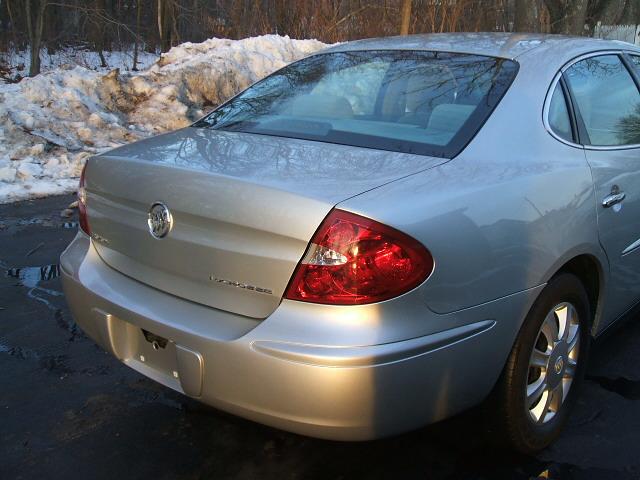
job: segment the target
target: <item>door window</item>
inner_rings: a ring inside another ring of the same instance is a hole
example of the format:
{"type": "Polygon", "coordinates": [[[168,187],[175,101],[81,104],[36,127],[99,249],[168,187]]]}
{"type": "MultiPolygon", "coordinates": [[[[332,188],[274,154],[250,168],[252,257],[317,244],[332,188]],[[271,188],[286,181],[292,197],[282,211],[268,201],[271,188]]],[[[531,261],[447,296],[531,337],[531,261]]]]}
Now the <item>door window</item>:
{"type": "Polygon", "coordinates": [[[583,59],[572,66],[564,73],[585,126],[588,137],[583,143],[598,146],[614,146],[640,144],[640,94],[628,70],[617,55],[611,54],[583,59]]]}

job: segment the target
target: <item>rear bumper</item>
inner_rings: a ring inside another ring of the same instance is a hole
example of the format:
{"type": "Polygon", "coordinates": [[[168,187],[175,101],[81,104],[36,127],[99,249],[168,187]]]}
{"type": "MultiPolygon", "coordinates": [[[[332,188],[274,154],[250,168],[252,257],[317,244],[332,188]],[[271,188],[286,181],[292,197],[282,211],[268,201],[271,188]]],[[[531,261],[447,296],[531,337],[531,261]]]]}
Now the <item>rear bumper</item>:
{"type": "MultiPolygon", "coordinates": [[[[322,321],[328,330],[336,327],[322,318],[313,318],[312,309],[299,309],[296,302],[284,301],[272,316],[262,321],[227,313],[177,298],[128,278],[104,264],[86,236],[80,233],[60,258],[64,290],[75,320],[92,339],[129,366],[161,383],[223,410],[269,425],[307,435],[338,440],[367,440],[406,431],[444,418],[480,402],[490,391],[501,370],[521,321],[537,293],[534,289],[440,318],[448,317],[453,328],[404,340],[375,344],[350,342],[346,345],[313,345],[295,340],[293,334],[302,325],[322,321]],[[170,340],[167,347],[156,351],[143,337],[142,329],[170,340]]],[[[340,332],[332,332],[338,339],[340,332]]]]}

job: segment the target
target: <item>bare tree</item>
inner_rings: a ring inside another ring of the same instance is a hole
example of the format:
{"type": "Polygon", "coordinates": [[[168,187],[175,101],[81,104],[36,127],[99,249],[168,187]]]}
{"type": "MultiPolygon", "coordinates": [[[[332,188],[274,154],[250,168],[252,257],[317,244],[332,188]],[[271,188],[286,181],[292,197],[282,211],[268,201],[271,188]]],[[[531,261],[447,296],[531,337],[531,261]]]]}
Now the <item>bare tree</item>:
{"type": "Polygon", "coordinates": [[[519,32],[541,32],[541,23],[540,19],[542,7],[542,2],[539,0],[515,0],[514,25],[514,31],[519,32]]]}
{"type": "Polygon", "coordinates": [[[402,7],[401,18],[401,22],[400,35],[408,35],[410,26],[412,5],[412,0],[403,0],[402,7]]]}
{"type": "Polygon", "coordinates": [[[24,0],[25,12],[27,28],[29,39],[31,57],[30,62],[29,76],[32,77],[40,73],[40,53],[42,41],[42,34],[44,26],[44,21],[47,4],[47,0],[24,0]]]}
{"type": "Polygon", "coordinates": [[[134,48],[133,63],[132,70],[137,72],[139,41],[140,43],[140,31],[142,8],[142,0],[136,0],[136,24],[134,44],[134,48]]]}
{"type": "Polygon", "coordinates": [[[587,23],[589,23],[592,31],[598,21],[605,20],[608,24],[613,25],[628,23],[633,23],[637,24],[639,19],[633,19],[632,10],[640,6],[639,0],[589,0],[587,14],[587,23]],[[625,23],[625,18],[627,19],[625,23]]]}
{"type": "Polygon", "coordinates": [[[549,12],[551,22],[551,32],[557,33],[577,35],[581,35],[585,32],[584,28],[589,0],[544,0],[546,6],[549,12]]]}
{"type": "Polygon", "coordinates": [[[15,22],[13,13],[11,5],[11,0],[6,0],[6,6],[9,23],[10,26],[13,34],[13,38],[14,44],[18,44],[17,37],[17,33],[15,27],[15,22]]]}
{"type": "Polygon", "coordinates": [[[95,7],[96,15],[92,21],[95,25],[94,36],[94,48],[98,53],[102,67],[104,68],[108,66],[104,56],[105,44],[105,22],[102,20],[105,16],[105,4],[104,0],[95,0],[95,7]]]}
{"type": "Polygon", "coordinates": [[[538,31],[586,35],[598,21],[611,25],[640,22],[640,0],[0,0],[0,52],[11,48],[32,50],[31,76],[40,70],[39,51],[46,47],[52,52],[58,48],[90,45],[99,55],[114,48],[133,52],[133,70],[139,67],[142,48],[166,51],[180,41],[201,41],[214,36],[236,39],[265,34],[288,35],[293,38],[315,38],[328,43],[368,37],[386,36],[398,34],[463,31],[538,31]]]}
{"type": "Polygon", "coordinates": [[[157,18],[158,30],[160,41],[160,48],[162,52],[166,52],[171,48],[172,40],[177,33],[175,30],[176,24],[174,0],[157,0],[157,18]]]}

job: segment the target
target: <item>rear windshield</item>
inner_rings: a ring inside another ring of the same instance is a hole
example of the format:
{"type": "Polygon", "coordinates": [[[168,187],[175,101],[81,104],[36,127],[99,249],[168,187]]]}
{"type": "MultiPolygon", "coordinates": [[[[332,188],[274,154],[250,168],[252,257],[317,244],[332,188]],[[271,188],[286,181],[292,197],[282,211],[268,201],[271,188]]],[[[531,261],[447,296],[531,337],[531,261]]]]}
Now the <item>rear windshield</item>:
{"type": "Polygon", "coordinates": [[[518,69],[517,63],[509,60],[476,55],[423,51],[357,51],[319,54],[291,64],[260,81],[195,124],[200,127],[303,139],[393,151],[451,158],[458,154],[475,135],[509,87],[518,69]]]}

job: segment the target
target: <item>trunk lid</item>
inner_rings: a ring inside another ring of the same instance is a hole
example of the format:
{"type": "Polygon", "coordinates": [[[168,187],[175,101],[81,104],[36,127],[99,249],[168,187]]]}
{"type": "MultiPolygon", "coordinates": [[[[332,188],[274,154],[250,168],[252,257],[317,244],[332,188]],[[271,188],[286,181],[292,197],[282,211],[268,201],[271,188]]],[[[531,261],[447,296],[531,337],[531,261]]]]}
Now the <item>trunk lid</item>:
{"type": "Polygon", "coordinates": [[[122,147],[91,159],[86,174],[88,214],[95,247],[103,260],[113,268],[137,280],[177,296],[216,308],[255,318],[265,318],[277,307],[292,274],[312,235],[333,206],[346,199],[389,182],[443,163],[444,159],[262,135],[216,131],[191,127],[122,147]],[[157,202],[167,205],[173,220],[172,230],[163,238],[157,240],[149,232],[148,217],[151,206],[157,202]]]}

